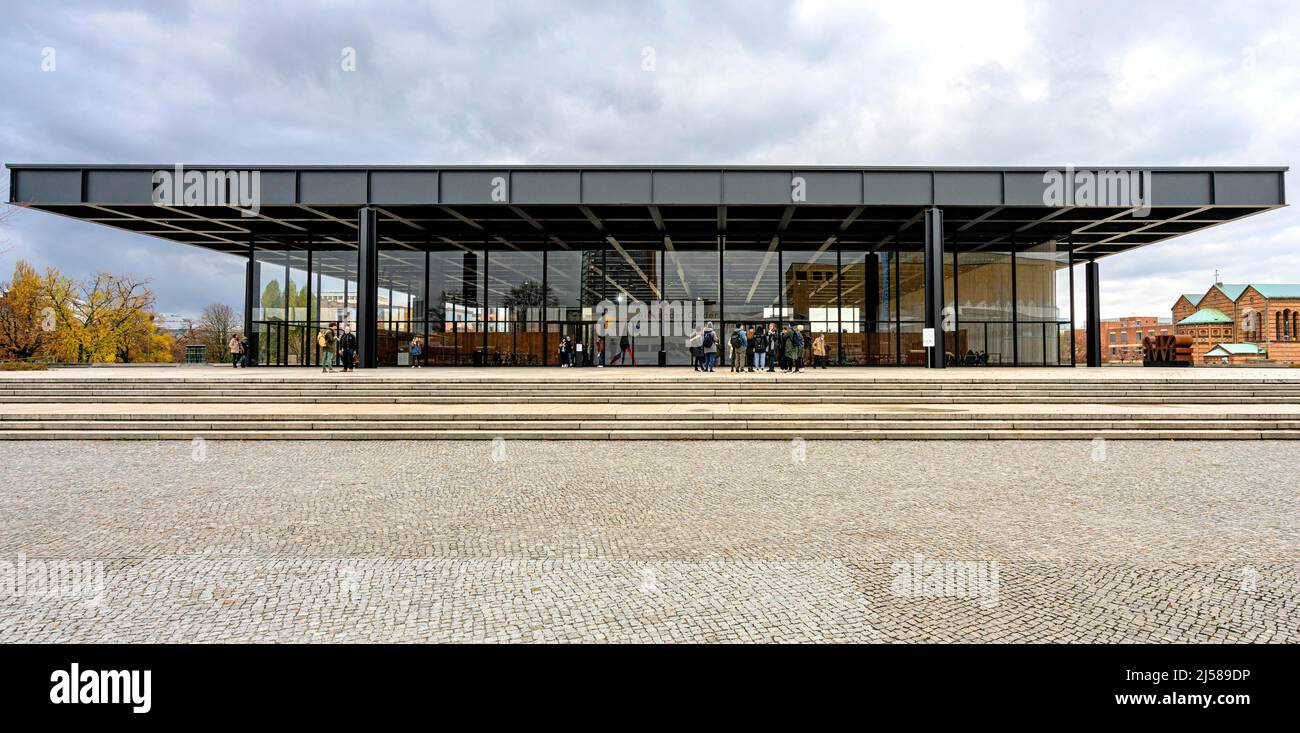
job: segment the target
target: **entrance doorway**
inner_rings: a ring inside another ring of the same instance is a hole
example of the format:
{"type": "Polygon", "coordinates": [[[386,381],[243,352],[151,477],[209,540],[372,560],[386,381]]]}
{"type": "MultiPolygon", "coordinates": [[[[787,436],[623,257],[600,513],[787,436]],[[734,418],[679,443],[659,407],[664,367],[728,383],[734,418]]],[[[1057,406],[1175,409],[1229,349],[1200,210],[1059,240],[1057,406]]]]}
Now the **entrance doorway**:
{"type": "Polygon", "coordinates": [[[596,330],[594,321],[569,321],[550,323],[547,330],[546,363],[552,366],[561,365],[560,345],[566,337],[571,339],[574,349],[573,366],[595,366],[598,362],[596,330]]]}

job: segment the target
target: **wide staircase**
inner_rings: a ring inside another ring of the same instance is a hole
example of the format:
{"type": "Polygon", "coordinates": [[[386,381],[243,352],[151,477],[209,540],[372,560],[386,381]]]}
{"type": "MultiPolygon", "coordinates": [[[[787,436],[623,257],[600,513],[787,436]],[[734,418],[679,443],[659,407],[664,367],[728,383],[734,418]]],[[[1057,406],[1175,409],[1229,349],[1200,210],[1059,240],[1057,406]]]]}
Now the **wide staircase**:
{"type": "Polygon", "coordinates": [[[467,370],[452,377],[344,375],[220,377],[42,377],[0,380],[0,439],[366,439],[1060,439],[1300,439],[1300,380],[1176,378],[989,378],[962,372],[938,379],[878,378],[856,374],[809,377],[717,373],[643,377],[591,372],[592,378],[525,376],[498,378],[467,370]]]}

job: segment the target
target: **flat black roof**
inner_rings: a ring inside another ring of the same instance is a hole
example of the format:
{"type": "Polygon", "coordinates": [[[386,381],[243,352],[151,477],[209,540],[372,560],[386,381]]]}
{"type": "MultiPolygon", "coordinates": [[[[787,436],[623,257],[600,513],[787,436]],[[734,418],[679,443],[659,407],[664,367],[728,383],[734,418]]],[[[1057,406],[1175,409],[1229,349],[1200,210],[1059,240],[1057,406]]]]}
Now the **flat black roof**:
{"type": "Polygon", "coordinates": [[[10,165],[10,203],[223,252],[244,253],[250,238],[323,248],[355,247],[357,209],[367,205],[379,208],[381,247],[410,249],[475,246],[533,248],[548,242],[577,248],[611,240],[624,246],[659,246],[667,236],[678,247],[713,246],[721,234],[731,246],[766,246],[776,237],[787,247],[820,247],[832,242],[861,247],[920,246],[922,210],[933,205],[944,209],[946,237],[959,249],[1022,247],[1048,239],[1072,240],[1081,256],[1106,256],[1285,205],[1284,167],[1003,167],[697,166],[381,166],[185,165],[185,171],[258,171],[261,208],[250,218],[232,206],[161,206],[153,204],[153,172],[174,170],[174,165],[10,165]],[[1150,172],[1150,210],[1144,214],[1132,206],[1046,205],[1047,173],[1071,170],[1150,172]]]}

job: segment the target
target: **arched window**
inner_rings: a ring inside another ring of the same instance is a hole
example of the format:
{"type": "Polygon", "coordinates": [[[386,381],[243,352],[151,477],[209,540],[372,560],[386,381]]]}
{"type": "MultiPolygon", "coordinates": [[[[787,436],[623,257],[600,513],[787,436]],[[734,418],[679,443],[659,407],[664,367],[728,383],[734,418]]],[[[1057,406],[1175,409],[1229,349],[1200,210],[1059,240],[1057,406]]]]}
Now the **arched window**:
{"type": "Polygon", "coordinates": [[[1283,313],[1280,312],[1275,315],[1275,340],[1280,341],[1283,339],[1283,313]]]}

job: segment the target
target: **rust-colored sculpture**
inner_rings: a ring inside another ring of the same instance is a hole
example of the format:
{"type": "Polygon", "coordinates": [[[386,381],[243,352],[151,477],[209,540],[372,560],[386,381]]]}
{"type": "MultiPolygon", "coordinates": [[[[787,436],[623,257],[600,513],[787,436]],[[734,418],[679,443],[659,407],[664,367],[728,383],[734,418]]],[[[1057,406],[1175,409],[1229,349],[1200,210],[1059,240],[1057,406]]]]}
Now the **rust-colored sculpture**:
{"type": "Polygon", "coordinates": [[[1192,366],[1192,346],[1193,340],[1190,335],[1179,334],[1177,335],[1166,335],[1146,336],[1143,340],[1143,360],[1144,366],[1192,366]]]}

